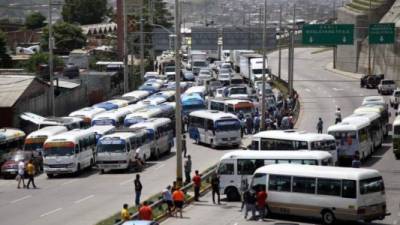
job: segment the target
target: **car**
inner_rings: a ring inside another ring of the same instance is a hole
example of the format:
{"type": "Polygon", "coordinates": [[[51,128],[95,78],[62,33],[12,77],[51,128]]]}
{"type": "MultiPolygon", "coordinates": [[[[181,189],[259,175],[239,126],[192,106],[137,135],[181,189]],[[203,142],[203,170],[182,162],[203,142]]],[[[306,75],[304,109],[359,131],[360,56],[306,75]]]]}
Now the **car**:
{"type": "Polygon", "coordinates": [[[398,108],[398,107],[400,100],[400,89],[395,89],[397,90],[394,90],[391,96],[389,102],[390,100],[390,106],[394,108],[398,108]]]}
{"type": "Polygon", "coordinates": [[[220,65],[220,69],[228,69],[232,70],[232,65],[229,63],[223,63],[220,65]]]}
{"type": "Polygon", "coordinates": [[[159,72],[151,71],[147,71],[149,72],[146,72],[144,76],[144,80],[146,81],[150,79],[160,79],[161,76],[157,73],[159,72]]]}
{"type": "Polygon", "coordinates": [[[382,79],[384,79],[384,75],[382,74],[380,75],[363,75],[360,80],[360,87],[372,88],[376,88],[382,79]]]}
{"type": "Polygon", "coordinates": [[[1,168],[1,173],[3,177],[8,178],[13,178],[17,175],[18,171],[18,165],[19,161],[23,160],[26,164],[30,161],[28,160],[33,160],[33,164],[35,165],[36,169],[36,171],[41,171],[43,167],[43,162],[41,154],[37,151],[26,151],[18,150],[16,151],[10,152],[6,158],[6,160],[3,164],[1,168]]]}
{"type": "Polygon", "coordinates": [[[79,77],[80,74],[79,67],[74,64],[70,64],[72,63],[65,65],[63,72],[63,75],[69,78],[70,79],[76,78],[79,77]]]}
{"type": "Polygon", "coordinates": [[[184,80],[187,81],[194,81],[195,79],[195,77],[192,71],[185,70],[183,73],[184,80]]]}
{"type": "Polygon", "coordinates": [[[393,92],[396,88],[396,84],[394,80],[384,79],[385,80],[381,80],[378,86],[378,93],[383,94],[392,94],[393,92]]]}
{"type": "Polygon", "coordinates": [[[224,88],[220,88],[216,90],[214,96],[215,94],[215,98],[223,98],[224,97],[224,93],[225,87],[224,88]]]}
{"type": "Polygon", "coordinates": [[[218,74],[218,80],[222,82],[223,84],[227,85],[229,84],[232,77],[232,73],[231,69],[223,68],[222,70],[221,68],[218,74]]]}
{"type": "Polygon", "coordinates": [[[159,225],[159,223],[155,221],[141,220],[128,220],[130,221],[126,221],[121,224],[123,225],[159,225]]]}
{"type": "Polygon", "coordinates": [[[212,79],[213,78],[212,75],[211,71],[207,69],[201,69],[197,77],[197,83],[198,85],[202,85],[207,81],[212,79]]]}

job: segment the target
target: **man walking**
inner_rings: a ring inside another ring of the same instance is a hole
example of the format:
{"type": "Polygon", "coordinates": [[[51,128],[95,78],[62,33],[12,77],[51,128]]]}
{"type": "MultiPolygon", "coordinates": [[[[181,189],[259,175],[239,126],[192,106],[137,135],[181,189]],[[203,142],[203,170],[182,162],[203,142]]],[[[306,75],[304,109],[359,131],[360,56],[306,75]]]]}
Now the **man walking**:
{"type": "Polygon", "coordinates": [[[176,210],[176,217],[179,211],[180,214],[181,219],[182,217],[182,210],[185,198],[185,194],[178,188],[178,189],[174,191],[172,196],[176,210]]]}
{"type": "Polygon", "coordinates": [[[30,187],[31,182],[33,186],[33,188],[37,189],[35,188],[37,188],[34,181],[34,177],[36,172],[35,166],[33,165],[33,161],[31,160],[29,160],[29,164],[28,162],[26,169],[27,169],[28,180],[27,187],[28,190],[30,187]]]}
{"type": "Polygon", "coordinates": [[[187,159],[184,164],[185,180],[185,184],[190,183],[191,179],[190,174],[191,174],[192,166],[191,156],[189,154],[187,158],[187,159]]]}
{"type": "Polygon", "coordinates": [[[169,184],[166,188],[166,189],[163,190],[162,194],[164,203],[168,204],[167,205],[168,210],[168,214],[171,216],[172,214],[173,202],[171,190],[171,186],[169,184]]]}
{"type": "Polygon", "coordinates": [[[186,135],[183,135],[182,138],[182,154],[183,152],[185,159],[186,157],[187,152],[186,139],[186,135]]]}
{"type": "Polygon", "coordinates": [[[23,160],[20,160],[18,164],[18,184],[17,188],[20,189],[20,184],[22,180],[23,188],[27,187],[25,185],[24,179],[25,173],[25,162],[24,164],[23,160]]]}
{"type": "Polygon", "coordinates": [[[321,118],[318,119],[317,127],[318,133],[322,133],[323,129],[323,122],[321,118]]]}
{"type": "Polygon", "coordinates": [[[218,204],[220,204],[220,191],[219,193],[220,185],[220,181],[219,176],[215,174],[212,178],[211,182],[212,190],[212,198],[214,205],[215,203],[215,193],[217,196],[218,200],[218,204]]]}
{"type": "Polygon", "coordinates": [[[137,173],[136,178],[134,181],[135,191],[135,203],[136,207],[139,207],[140,205],[140,199],[142,188],[142,184],[140,180],[140,175],[138,174],[137,173]]]}
{"type": "Polygon", "coordinates": [[[147,201],[144,201],[143,205],[140,207],[139,212],[139,219],[142,220],[146,220],[151,221],[153,219],[152,210],[150,206],[148,205],[147,201]]]}
{"type": "Polygon", "coordinates": [[[194,193],[195,195],[194,197],[195,201],[199,201],[200,194],[201,182],[201,178],[199,174],[199,172],[197,169],[195,172],[195,176],[193,178],[194,193]]]}
{"type": "Polygon", "coordinates": [[[245,214],[244,218],[247,219],[248,213],[250,210],[252,213],[252,217],[249,219],[254,219],[255,217],[255,208],[256,200],[255,193],[253,192],[249,189],[248,189],[244,192],[244,196],[245,210],[245,214]]]}

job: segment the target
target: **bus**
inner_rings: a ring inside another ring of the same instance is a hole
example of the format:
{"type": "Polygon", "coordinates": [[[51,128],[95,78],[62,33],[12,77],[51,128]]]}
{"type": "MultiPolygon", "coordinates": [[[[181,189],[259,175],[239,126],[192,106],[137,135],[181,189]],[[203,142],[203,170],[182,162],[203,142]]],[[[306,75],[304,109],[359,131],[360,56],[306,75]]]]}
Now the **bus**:
{"type": "Polygon", "coordinates": [[[214,99],[209,102],[209,109],[232,113],[236,115],[238,115],[241,111],[245,117],[249,116],[252,117],[255,110],[255,107],[252,101],[248,100],[230,99],[226,100],[224,99],[218,100],[220,99],[214,99]]]}
{"type": "Polygon", "coordinates": [[[195,140],[197,144],[202,143],[209,144],[213,148],[220,146],[231,146],[238,147],[241,143],[241,128],[239,119],[234,115],[230,113],[227,113],[214,110],[199,110],[190,113],[189,118],[188,131],[191,139],[195,140]]]}
{"type": "Polygon", "coordinates": [[[133,113],[127,115],[124,120],[124,125],[125,127],[129,127],[137,123],[142,122],[150,118],[159,117],[162,115],[162,109],[157,107],[149,108],[150,107],[145,107],[133,113]]]}
{"type": "Polygon", "coordinates": [[[171,151],[171,149],[174,145],[174,125],[170,119],[166,118],[151,118],[145,121],[140,122],[130,127],[131,128],[145,128],[148,132],[148,137],[152,140],[151,145],[151,157],[155,159],[159,159],[163,154],[169,154],[171,151]]]}
{"type": "Polygon", "coordinates": [[[21,130],[14,128],[1,128],[0,131],[0,165],[2,165],[6,159],[5,156],[8,153],[12,150],[18,149],[19,148],[23,146],[25,135],[25,133],[21,130]]]}
{"type": "Polygon", "coordinates": [[[84,126],[90,126],[93,118],[97,115],[106,111],[104,108],[89,107],[85,107],[85,108],[80,109],[70,113],[69,116],[71,117],[75,117],[82,118],[84,126]]]}
{"type": "Polygon", "coordinates": [[[270,130],[268,131],[263,131],[253,135],[251,144],[249,147],[250,150],[260,150],[264,151],[275,150],[318,150],[325,151],[329,152],[332,156],[334,161],[337,162],[338,160],[338,155],[336,146],[335,139],[332,135],[326,134],[321,134],[304,132],[300,131],[290,130],[270,130]]]}
{"type": "Polygon", "coordinates": [[[83,169],[92,167],[95,163],[95,158],[96,136],[95,132],[87,130],[76,129],[53,136],[47,139],[44,144],[43,157],[43,161],[44,171],[50,179],[57,174],[73,174],[78,175],[83,169]]]}
{"type": "Polygon", "coordinates": [[[335,137],[336,143],[338,149],[338,153],[339,161],[347,162],[352,160],[357,150],[360,156],[360,160],[363,161],[373,152],[373,145],[371,141],[371,136],[369,132],[370,121],[366,118],[360,117],[353,117],[355,118],[348,117],[343,122],[330,126],[327,131],[329,134],[335,137]]]}
{"type": "Polygon", "coordinates": [[[187,116],[192,112],[197,110],[201,110],[206,109],[206,104],[204,99],[201,95],[197,93],[193,93],[187,94],[186,93],[181,96],[182,112],[183,116],[187,116]]]}
{"type": "Polygon", "coordinates": [[[147,98],[143,100],[138,102],[137,105],[145,106],[152,105],[158,105],[167,101],[166,100],[164,97],[155,97],[153,98],[147,98]]]}
{"type": "Polygon", "coordinates": [[[138,101],[142,100],[148,97],[149,95],[150,97],[150,93],[148,91],[138,90],[134,90],[136,91],[129,92],[122,95],[122,97],[132,97],[138,99],[138,101]]]}
{"type": "Polygon", "coordinates": [[[128,106],[129,101],[120,99],[114,99],[107,101],[103,102],[93,105],[93,107],[98,108],[102,108],[108,111],[120,108],[127,106],[128,106]]]}
{"type": "Polygon", "coordinates": [[[146,91],[150,93],[151,94],[153,94],[159,91],[160,91],[162,85],[158,83],[151,83],[147,82],[143,84],[137,89],[139,90],[146,91]]]}
{"type": "Polygon", "coordinates": [[[171,90],[164,90],[166,91],[161,91],[154,94],[148,97],[147,99],[151,99],[159,97],[165,98],[167,102],[174,102],[175,100],[175,91],[171,90]]]}
{"type": "Polygon", "coordinates": [[[20,115],[21,120],[22,119],[31,122],[31,123],[36,125],[35,130],[41,129],[45,127],[52,126],[64,126],[69,130],[78,129],[82,127],[83,125],[83,119],[78,117],[50,117],[46,118],[36,114],[27,112],[25,112],[20,115]]]}
{"type": "Polygon", "coordinates": [[[380,120],[384,135],[385,136],[387,136],[389,132],[390,128],[389,120],[390,116],[389,112],[388,111],[383,105],[377,104],[367,104],[355,109],[353,113],[357,114],[366,113],[372,113],[370,112],[378,113],[380,116],[380,120]]]}
{"type": "Polygon", "coordinates": [[[136,129],[126,129],[118,130],[111,134],[106,135],[99,139],[96,149],[96,153],[97,165],[99,168],[101,173],[103,173],[107,170],[116,170],[123,169],[130,170],[130,169],[140,165],[138,160],[144,162],[150,158],[151,154],[151,139],[148,138],[148,132],[142,128],[136,129]]]}
{"type": "Polygon", "coordinates": [[[220,158],[218,165],[217,173],[220,179],[220,193],[226,194],[228,201],[235,201],[240,199],[240,190],[246,189],[246,184],[250,183],[249,181],[255,170],[265,165],[273,164],[286,163],[296,164],[317,165],[323,166],[330,165],[334,165],[331,153],[323,151],[311,151],[307,150],[293,151],[254,151],[239,150],[227,153],[220,158]]]}
{"type": "Polygon", "coordinates": [[[396,159],[400,159],[400,114],[398,117],[397,115],[393,123],[393,133],[392,137],[393,143],[393,152],[396,158],[396,159]]]}
{"type": "Polygon", "coordinates": [[[308,217],[312,217],[322,219],[323,224],[334,224],[336,220],[345,221],[351,221],[355,222],[361,220],[368,222],[375,220],[382,220],[387,215],[384,182],[382,177],[377,170],[369,169],[306,165],[273,164],[264,166],[256,170],[252,179],[250,186],[253,190],[265,189],[268,194],[267,208],[270,213],[308,217]]]}
{"type": "Polygon", "coordinates": [[[90,132],[94,132],[96,137],[96,143],[97,143],[99,139],[103,136],[111,133],[115,131],[115,126],[111,125],[102,125],[100,126],[96,125],[88,128],[86,130],[90,132]]]}
{"type": "Polygon", "coordinates": [[[184,94],[188,94],[197,93],[198,94],[204,99],[207,93],[206,88],[205,86],[195,86],[188,88],[184,93],[184,94]]]}
{"type": "Polygon", "coordinates": [[[100,114],[99,114],[92,119],[92,126],[97,125],[112,125],[117,127],[122,126],[125,118],[128,114],[132,113],[131,109],[127,107],[122,107],[124,108],[121,108],[109,111],[104,112],[100,114]]]}
{"type": "Polygon", "coordinates": [[[68,131],[66,127],[64,126],[48,126],[50,127],[45,127],[29,134],[26,138],[24,144],[24,150],[35,151],[39,151],[42,155],[43,145],[44,143],[48,138],[68,131]]]}

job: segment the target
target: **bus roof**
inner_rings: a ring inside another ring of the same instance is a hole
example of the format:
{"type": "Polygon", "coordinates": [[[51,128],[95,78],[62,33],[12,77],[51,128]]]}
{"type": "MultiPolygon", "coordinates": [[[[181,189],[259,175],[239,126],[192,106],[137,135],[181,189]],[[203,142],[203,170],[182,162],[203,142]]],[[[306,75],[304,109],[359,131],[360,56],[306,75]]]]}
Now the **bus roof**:
{"type": "Polygon", "coordinates": [[[26,137],[25,136],[25,133],[21,130],[14,128],[1,128],[0,131],[0,143],[2,142],[6,142],[11,140],[15,140],[26,137]]]}
{"type": "Polygon", "coordinates": [[[111,131],[115,130],[115,126],[111,125],[96,125],[92,126],[85,130],[91,131],[89,132],[93,132],[97,134],[104,134],[111,131]]]}
{"type": "Polygon", "coordinates": [[[204,94],[206,91],[206,90],[205,86],[194,86],[189,88],[183,93],[185,94],[196,93],[200,93],[204,94]]]}
{"type": "Polygon", "coordinates": [[[382,113],[384,110],[385,109],[384,106],[380,105],[370,104],[366,104],[368,105],[364,105],[354,110],[354,113],[360,113],[371,112],[382,113]]]}
{"type": "Polygon", "coordinates": [[[310,141],[334,140],[335,140],[333,136],[328,134],[311,133],[299,131],[291,130],[270,130],[268,131],[263,131],[258,133],[253,136],[253,138],[268,138],[273,139],[288,140],[305,141],[309,142],[310,141]]]}
{"type": "Polygon", "coordinates": [[[242,105],[242,103],[253,104],[253,102],[249,100],[237,99],[227,99],[229,100],[225,100],[224,103],[227,104],[235,104],[233,105],[241,103],[242,105]]]}
{"type": "Polygon", "coordinates": [[[141,127],[153,129],[161,125],[168,124],[166,123],[171,123],[171,120],[168,118],[150,118],[145,121],[141,122],[140,122],[129,127],[132,128],[141,128],[141,127]]]}
{"type": "MultiPolygon", "coordinates": [[[[139,132],[133,132],[127,131],[125,132],[117,132],[110,134],[104,136],[99,139],[99,141],[106,139],[121,139],[126,140],[133,137],[137,136],[139,132]]],[[[143,130],[137,130],[140,131],[145,131],[143,130]]]]}
{"type": "Polygon", "coordinates": [[[367,112],[363,113],[359,112],[360,113],[354,113],[349,116],[350,117],[363,117],[368,118],[371,122],[375,120],[380,118],[380,114],[379,114],[375,112],[367,112]]]}
{"type": "Polygon", "coordinates": [[[69,116],[73,117],[74,116],[92,117],[95,115],[103,112],[106,111],[104,108],[90,107],[87,107],[80,109],[70,113],[69,116]]]}
{"type": "Polygon", "coordinates": [[[338,167],[328,166],[301,165],[298,164],[272,164],[261,167],[254,172],[256,173],[260,173],[280,175],[288,175],[306,177],[315,177],[335,179],[339,179],[360,180],[377,177],[381,176],[379,172],[373,169],[355,168],[338,167]]]}
{"type": "Polygon", "coordinates": [[[141,90],[134,90],[136,91],[129,92],[122,95],[124,97],[134,97],[138,99],[142,99],[150,95],[151,94],[147,91],[141,90]]]}
{"type": "Polygon", "coordinates": [[[400,115],[399,115],[395,117],[393,124],[393,126],[397,126],[400,125],[400,115]]]}
{"type": "Polygon", "coordinates": [[[330,158],[333,156],[329,152],[325,151],[318,151],[304,150],[292,151],[288,150],[288,151],[283,150],[283,151],[279,150],[275,151],[260,151],[242,150],[238,150],[227,153],[220,158],[220,161],[227,159],[321,159],[330,158]]]}
{"type": "Polygon", "coordinates": [[[53,136],[61,133],[66,132],[68,131],[66,127],[64,126],[48,126],[35,131],[29,134],[26,139],[33,138],[42,137],[46,136],[47,137],[53,136]]]}
{"type": "Polygon", "coordinates": [[[129,114],[124,118],[127,119],[134,118],[136,117],[140,117],[149,118],[159,113],[162,113],[162,109],[160,108],[143,108],[141,109],[136,111],[136,112],[129,114]]]}
{"type": "Polygon", "coordinates": [[[344,120],[347,120],[329,127],[328,128],[328,132],[343,131],[356,131],[365,127],[369,125],[370,124],[369,120],[364,120],[367,118],[361,119],[363,118],[353,118],[349,117],[344,120]]]}
{"type": "Polygon", "coordinates": [[[346,123],[346,122],[360,127],[361,128],[365,126],[363,125],[368,126],[371,122],[371,120],[369,118],[362,116],[351,116],[344,118],[342,121],[342,123],[346,123]]]}
{"type": "Polygon", "coordinates": [[[194,116],[208,119],[215,120],[213,121],[220,119],[238,119],[236,118],[238,117],[231,113],[227,113],[215,110],[198,110],[193,112],[192,113],[191,111],[190,116],[194,116]]]}
{"type": "Polygon", "coordinates": [[[368,96],[364,98],[362,102],[362,105],[370,104],[374,104],[385,105],[385,100],[383,96],[368,96]]]}
{"type": "Polygon", "coordinates": [[[92,131],[83,129],[75,129],[64,133],[58,134],[54,136],[48,138],[45,142],[45,144],[49,142],[57,142],[61,141],[68,142],[72,142],[77,143],[77,141],[80,136],[84,136],[92,134],[96,134],[92,131]]]}

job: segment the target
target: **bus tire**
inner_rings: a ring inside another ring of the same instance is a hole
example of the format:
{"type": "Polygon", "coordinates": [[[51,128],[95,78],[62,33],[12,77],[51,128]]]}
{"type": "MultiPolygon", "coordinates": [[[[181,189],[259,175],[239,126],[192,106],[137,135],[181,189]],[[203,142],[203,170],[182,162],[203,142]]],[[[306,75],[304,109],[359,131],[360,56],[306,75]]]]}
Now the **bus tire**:
{"type": "Polygon", "coordinates": [[[214,143],[212,139],[210,143],[211,147],[211,148],[216,149],[217,149],[217,147],[214,143]]]}
{"type": "Polygon", "coordinates": [[[227,200],[230,201],[240,201],[240,195],[237,189],[233,187],[229,187],[226,192],[227,200]]]}
{"type": "Polygon", "coordinates": [[[104,168],[103,170],[102,168],[100,171],[100,174],[104,174],[105,172],[104,168]]]}
{"type": "Polygon", "coordinates": [[[79,176],[81,172],[81,167],[80,163],[78,163],[77,170],[75,173],[75,176],[79,176]]]}
{"type": "Polygon", "coordinates": [[[331,210],[325,209],[324,210],[323,209],[321,213],[322,219],[322,223],[326,225],[330,225],[335,224],[336,219],[334,214],[331,210]]]}
{"type": "Polygon", "coordinates": [[[159,159],[160,157],[160,150],[157,148],[155,152],[155,159],[159,159]]]}
{"type": "Polygon", "coordinates": [[[48,173],[46,174],[49,179],[52,179],[54,176],[54,174],[50,174],[48,173]]]}

